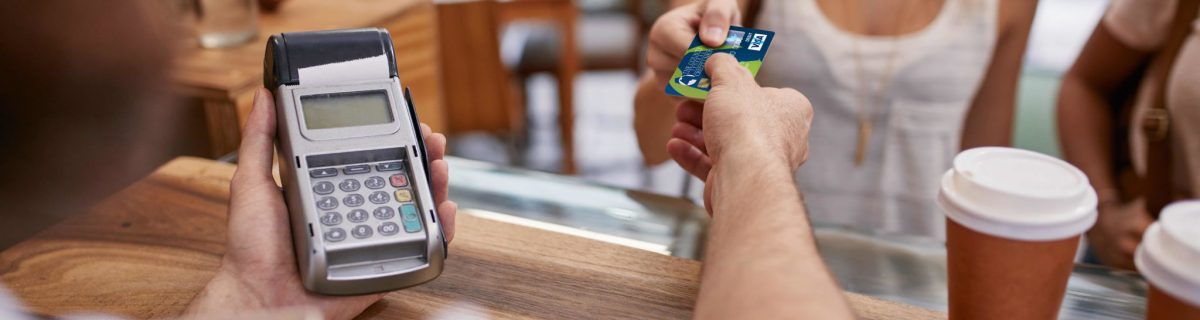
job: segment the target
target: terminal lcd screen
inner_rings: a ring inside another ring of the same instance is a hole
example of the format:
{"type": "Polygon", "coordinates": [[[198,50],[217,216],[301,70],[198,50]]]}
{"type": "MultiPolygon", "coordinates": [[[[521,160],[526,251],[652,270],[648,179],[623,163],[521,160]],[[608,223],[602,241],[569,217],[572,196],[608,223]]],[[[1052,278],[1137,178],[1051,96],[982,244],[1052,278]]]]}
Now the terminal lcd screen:
{"type": "Polygon", "coordinates": [[[372,125],[389,123],[393,121],[393,116],[388,100],[387,91],[383,90],[351,92],[308,95],[300,98],[304,116],[305,124],[308,129],[324,129],[372,125]]]}

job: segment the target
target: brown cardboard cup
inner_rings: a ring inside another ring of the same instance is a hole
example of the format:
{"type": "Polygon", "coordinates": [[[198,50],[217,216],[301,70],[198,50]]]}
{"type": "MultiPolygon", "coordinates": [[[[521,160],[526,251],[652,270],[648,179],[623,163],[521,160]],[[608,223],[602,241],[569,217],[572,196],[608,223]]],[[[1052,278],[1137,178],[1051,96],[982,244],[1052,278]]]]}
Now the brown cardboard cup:
{"type": "Polygon", "coordinates": [[[1073,266],[1080,235],[1094,224],[1096,217],[1096,196],[1085,175],[1070,164],[1054,158],[1028,151],[1006,148],[977,148],[962,152],[954,159],[954,167],[943,176],[938,202],[946,216],[947,262],[949,282],[949,319],[1056,319],[1073,266]]]}
{"type": "Polygon", "coordinates": [[[1158,220],[1147,229],[1135,255],[1135,262],[1139,270],[1150,284],[1146,315],[1146,319],[1200,319],[1200,201],[1187,201],[1175,203],[1165,208],[1161,213],[1158,220]]]}

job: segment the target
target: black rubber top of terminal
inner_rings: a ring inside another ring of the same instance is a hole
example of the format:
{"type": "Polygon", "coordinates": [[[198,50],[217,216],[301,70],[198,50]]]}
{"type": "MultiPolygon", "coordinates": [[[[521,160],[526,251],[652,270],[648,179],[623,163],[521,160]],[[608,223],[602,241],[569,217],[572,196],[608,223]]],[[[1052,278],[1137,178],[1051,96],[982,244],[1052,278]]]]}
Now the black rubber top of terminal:
{"type": "Polygon", "coordinates": [[[391,77],[395,78],[397,74],[392,41],[387,30],[375,28],[360,29],[330,30],[322,31],[284,33],[273,35],[267,40],[264,62],[264,85],[271,90],[277,89],[280,85],[297,85],[303,80],[299,78],[298,70],[302,68],[373,57],[383,54],[387,56],[391,77]]]}

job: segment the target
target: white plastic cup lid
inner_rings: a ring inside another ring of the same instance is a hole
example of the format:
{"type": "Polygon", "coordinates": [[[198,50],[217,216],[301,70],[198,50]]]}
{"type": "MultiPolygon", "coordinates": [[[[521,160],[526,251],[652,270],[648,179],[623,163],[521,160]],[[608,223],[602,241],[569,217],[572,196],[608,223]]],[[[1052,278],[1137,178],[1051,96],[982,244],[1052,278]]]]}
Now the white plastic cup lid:
{"type": "Polygon", "coordinates": [[[1194,200],[1175,203],[1165,208],[1159,216],[1159,220],[1148,228],[1135,254],[1135,264],[1139,270],[1151,284],[1174,297],[1191,305],[1200,307],[1200,201],[1194,200]]]}
{"type": "Polygon", "coordinates": [[[970,229],[997,237],[1029,241],[1046,241],[1063,239],[1082,234],[1096,222],[1097,197],[1086,176],[1078,169],[1065,161],[1038,153],[1014,148],[983,147],[963,151],[955,157],[952,168],[942,178],[938,201],[948,218],[970,229]]]}

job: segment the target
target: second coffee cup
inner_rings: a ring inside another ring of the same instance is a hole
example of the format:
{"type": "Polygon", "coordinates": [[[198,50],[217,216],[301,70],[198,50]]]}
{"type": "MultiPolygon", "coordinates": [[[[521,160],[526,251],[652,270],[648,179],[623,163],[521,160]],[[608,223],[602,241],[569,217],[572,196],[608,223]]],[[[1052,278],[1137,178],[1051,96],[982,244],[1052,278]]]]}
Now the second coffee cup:
{"type": "Polygon", "coordinates": [[[1200,201],[1189,201],[1172,204],[1163,210],[1158,221],[1150,226],[1145,233],[1135,255],[1135,264],[1150,284],[1146,316],[1148,320],[1169,319],[1200,319],[1200,201]]]}
{"type": "Polygon", "coordinates": [[[949,319],[1053,319],[1057,316],[1071,271],[1080,236],[1095,223],[1097,198],[1088,180],[1080,170],[1059,159],[1020,149],[988,147],[967,150],[956,156],[952,168],[943,177],[938,197],[939,203],[947,217],[946,226],[949,285],[949,319]]]}

